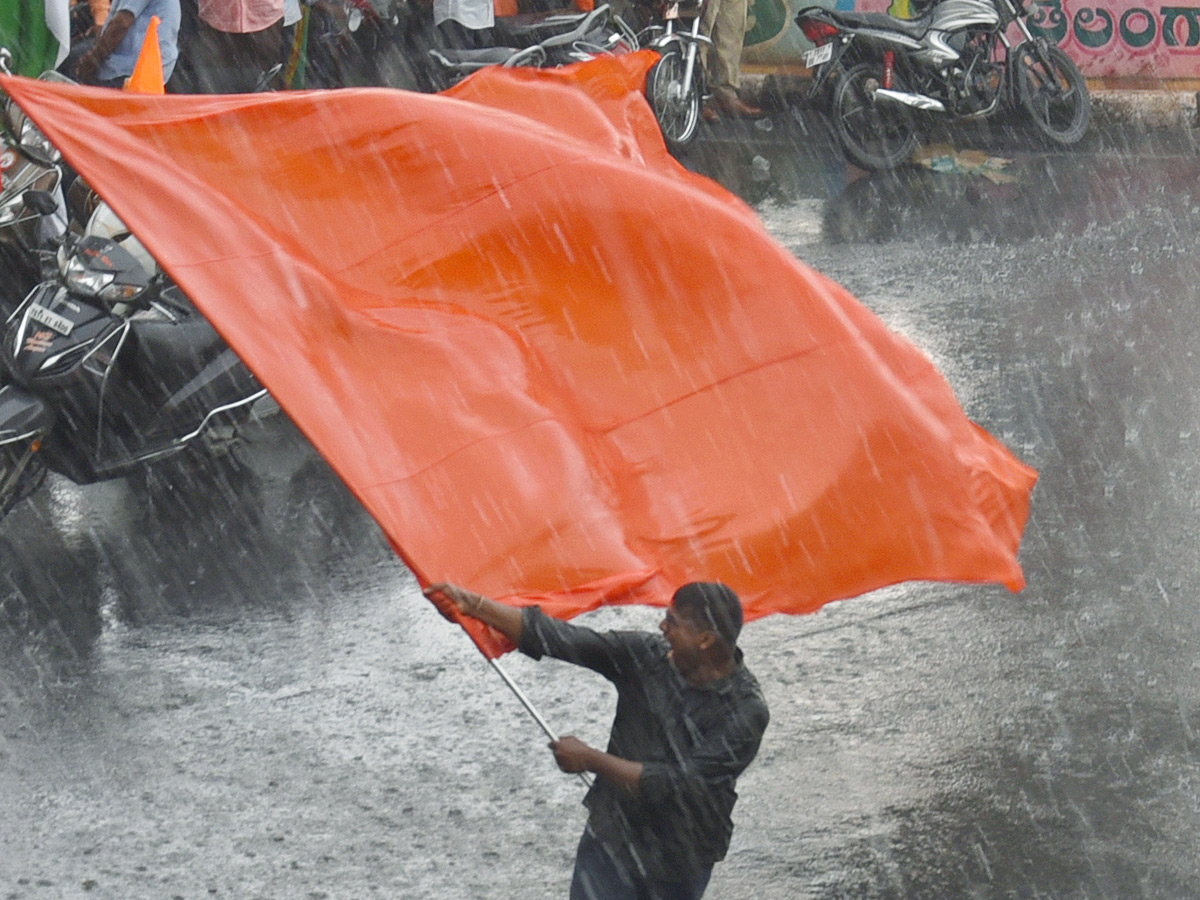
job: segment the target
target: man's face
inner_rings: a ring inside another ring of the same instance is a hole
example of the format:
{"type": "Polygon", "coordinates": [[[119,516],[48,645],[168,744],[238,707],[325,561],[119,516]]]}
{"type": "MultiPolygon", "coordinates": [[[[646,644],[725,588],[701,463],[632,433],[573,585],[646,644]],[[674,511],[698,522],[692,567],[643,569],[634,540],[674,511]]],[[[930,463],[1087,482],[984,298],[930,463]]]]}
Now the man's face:
{"type": "Polygon", "coordinates": [[[686,615],[682,613],[672,604],[667,610],[660,625],[660,629],[671,647],[667,657],[677,666],[688,667],[696,661],[701,653],[712,641],[712,633],[710,629],[697,623],[686,615]]]}

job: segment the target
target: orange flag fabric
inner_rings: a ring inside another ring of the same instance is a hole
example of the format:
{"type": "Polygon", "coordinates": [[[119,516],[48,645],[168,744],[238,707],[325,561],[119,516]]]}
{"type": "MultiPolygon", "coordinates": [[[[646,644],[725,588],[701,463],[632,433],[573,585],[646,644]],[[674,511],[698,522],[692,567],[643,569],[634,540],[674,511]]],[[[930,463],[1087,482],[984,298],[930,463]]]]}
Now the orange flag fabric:
{"type": "MultiPolygon", "coordinates": [[[[949,387],[926,357],[847,293],[776,245],[748,206],[670,158],[640,90],[655,54],[644,51],[556,71],[487,69],[444,96],[372,89],[229,96],[149,97],[7,77],[2,83],[186,291],[363,503],[422,582],[451,580],[516,605],[535,603],[564,619],[607,602],[665,605],[677,584],[694,579],[722,579],[743,596],[748,620],[774,613],[800,613],[904,579],[943,579],[1024,584],[1016,555],[1036,474],[964,416],[949,387]]],[[[497,634],[471,621],[463,625],[489,657],[510,649],[497,634]]]]}
{"type": "Polygon", "coordinates": [[[157,16],[152,15],[133,72],[123,88],[127,91],[146,94],[165,94],[161,51],[158,40],[158,26],[162,20],[157,16]]]}

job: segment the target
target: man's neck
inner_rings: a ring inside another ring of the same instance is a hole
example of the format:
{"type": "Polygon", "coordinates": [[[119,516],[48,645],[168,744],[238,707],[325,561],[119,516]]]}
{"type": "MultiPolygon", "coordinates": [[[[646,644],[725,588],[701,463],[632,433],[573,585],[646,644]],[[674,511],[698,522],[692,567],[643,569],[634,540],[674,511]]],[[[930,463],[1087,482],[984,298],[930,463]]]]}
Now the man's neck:
{"type": "Polygon", "coordinates": [[[701,660],[689,671],[680,670],[680,674],[691,686],[699,688],[708,686],[729,676],[736,668],[736,661],[732,658],[726,658],[719,661],[701,660]]]}

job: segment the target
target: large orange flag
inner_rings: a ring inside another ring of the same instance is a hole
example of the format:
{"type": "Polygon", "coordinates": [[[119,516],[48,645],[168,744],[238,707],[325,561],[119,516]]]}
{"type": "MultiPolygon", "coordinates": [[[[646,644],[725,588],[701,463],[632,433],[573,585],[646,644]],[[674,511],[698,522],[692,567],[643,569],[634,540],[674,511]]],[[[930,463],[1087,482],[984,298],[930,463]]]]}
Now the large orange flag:
{"type": "MultiPolygon", "coordinates": [[[[359,498],[421,580],[452,580],[515,604],[537,603],[563,618],[604,603],[666,603],[676,584],[697,578],[725,580],[744,597],[748,617],[813,611],[824,603],[910,578],[997,581],[1017,590],[1023,582],[1016,555],[1035,474],[964,416],[948,386],[926,358],[837,285],[801,264],[767,235],[751,208],[670,159],[638,88],[655,56],[641,53],[558,71],[487,70],[444,97],[377,89],[222,97],[153,97],[14,79],[2,82],[83,176],[103,195],[231,344],[359,498]]],[[[469,622],[470,633],[489,656],[507,649],[495,635],[469,622]]]]}

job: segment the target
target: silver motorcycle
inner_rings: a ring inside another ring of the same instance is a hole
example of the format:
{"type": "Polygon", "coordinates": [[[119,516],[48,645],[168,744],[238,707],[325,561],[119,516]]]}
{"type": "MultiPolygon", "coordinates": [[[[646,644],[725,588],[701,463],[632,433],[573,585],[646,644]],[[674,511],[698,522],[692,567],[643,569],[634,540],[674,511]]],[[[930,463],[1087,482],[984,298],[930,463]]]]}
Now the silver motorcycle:
{"type": "Polygon", "coordinates": [[[1026,0],[944,0],[929,5],[916,19],[906,20],[885,14],[841,12],[811,5],[797,13],[796,22],[815,47],[806,54],[805,63],[815,73],[810,96],[827,107],[834,131],[849,160],[868,170],[890,169],[910,158],[918,143],[918,114],[933,114],[958,119],[986,118],[1005,108],[1023,111],[1045,142],[1066,147],[1081,140],[1089,127],[1091,104],[1083,76],[1066,53],[1030,32],[1026,0]],[[1014,44],[1006,32],[1014,22],[1022,37],[1014,44]]]}
{"type": "Polygon", "coordinates": [[[707,97],[703,56],[712,40],[701,32],[701,22],[705,0],[650,0],[648,7],[654,20],[638,34],[638,45],[656,50],[661,58],[647,74],[646,94],[667,145],[672,152],[679,152],[692,142],[698,130],[703,100],[707,97]]]}

